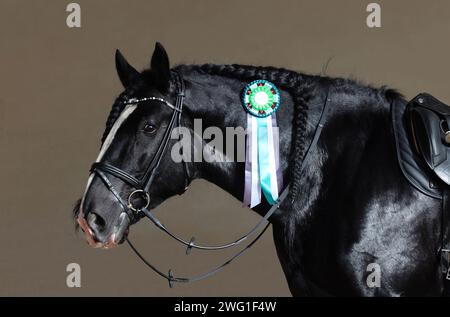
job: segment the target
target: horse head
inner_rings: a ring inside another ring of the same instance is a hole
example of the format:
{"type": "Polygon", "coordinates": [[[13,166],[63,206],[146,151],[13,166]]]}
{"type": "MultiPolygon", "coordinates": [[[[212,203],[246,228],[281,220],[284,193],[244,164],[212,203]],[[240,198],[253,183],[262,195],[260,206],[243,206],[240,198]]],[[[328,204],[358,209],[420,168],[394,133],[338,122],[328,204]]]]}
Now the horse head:
{"type": "Polygon", "coordinates": [[[118,75],[125,89],[116,100],[112,108],[102,140],[100,152],[91,170],[86,189],[77,211],[77,222],[86,235],[90,246],[110,248],[124,241],[131,225],[143,217],[138,211],[144,207],[150,209],[155,207],[170,196],[183,192],[189,181],[184,165],[171,160],[165,148],[169,142],[172,130],[180,119],[181,109],[176,109],[182,96],[176,74],[171,72],[167,54],[163,47],[157,42],[151,61],[150,69],[139,72],[127,62],[120,52],[116,50],[116,67],[118,75]]]}

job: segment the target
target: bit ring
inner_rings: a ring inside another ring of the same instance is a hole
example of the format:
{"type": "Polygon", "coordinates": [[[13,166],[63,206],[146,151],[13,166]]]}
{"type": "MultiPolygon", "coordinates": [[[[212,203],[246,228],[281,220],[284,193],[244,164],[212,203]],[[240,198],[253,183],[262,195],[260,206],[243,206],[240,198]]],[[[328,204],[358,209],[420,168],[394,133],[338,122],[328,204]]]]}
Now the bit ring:
{"type": "Polygon", "coordinates": [[[150,195],[146,191],[140,189],[133,191],[128,197],[128,208],[133,211],[135,212],[139,211],[148,207],[150,203],[150,195]],[[134,195],[138,195],[136,194],[143,194],[143,197],[145,197],[146,203],[144,207],[138,208],[137,208],[133,205],[131,201],[134,195]]]}

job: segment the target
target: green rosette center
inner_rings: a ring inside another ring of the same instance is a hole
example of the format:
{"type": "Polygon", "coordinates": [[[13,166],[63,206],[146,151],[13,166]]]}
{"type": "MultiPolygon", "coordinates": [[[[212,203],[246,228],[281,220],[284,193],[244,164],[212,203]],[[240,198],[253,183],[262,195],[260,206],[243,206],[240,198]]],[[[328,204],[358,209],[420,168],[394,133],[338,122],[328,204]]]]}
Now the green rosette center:
{"type": "Polygon", "coordinates": [[[271,91],[270,87],[266,86],[259,86],[252,90],[252,91],[249,97],[250,102],[253,108],[257,110],[267,111],[272,108],[271,107],[274,102],[274,96],[272,92],[271,91]]]}

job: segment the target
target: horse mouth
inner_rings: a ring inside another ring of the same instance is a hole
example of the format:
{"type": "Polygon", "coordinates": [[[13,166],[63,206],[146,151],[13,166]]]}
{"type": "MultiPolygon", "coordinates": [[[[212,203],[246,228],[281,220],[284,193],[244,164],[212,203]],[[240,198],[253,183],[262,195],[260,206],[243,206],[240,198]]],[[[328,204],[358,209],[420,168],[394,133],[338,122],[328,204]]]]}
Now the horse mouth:
{"type": "Polygon", "coordinates": [[[130,221],[128,216],[126,213],[122,213],[119,217],[119,221],[114,227],[111,233],[105,241],[99,241],[95,234],[89,225],[84,217],[80,216],[77,218],[77,222],[81,230],[84,232],[88,245],[94,248],[98,248],[109,249],[116,247],[121,244],[125,241],[129,233],[130,221]]]}
{"type": "Polygon", "coordinates": [[[128,215],[124,212],[123,211],[119,217],[119,223],[114,227],[114,231],[113,232],[108,240],[108,242],[104,247],[108,249],[119,245],[123,243],[127,237],[129,233],[130,223],[130,219],[128,215]]]}

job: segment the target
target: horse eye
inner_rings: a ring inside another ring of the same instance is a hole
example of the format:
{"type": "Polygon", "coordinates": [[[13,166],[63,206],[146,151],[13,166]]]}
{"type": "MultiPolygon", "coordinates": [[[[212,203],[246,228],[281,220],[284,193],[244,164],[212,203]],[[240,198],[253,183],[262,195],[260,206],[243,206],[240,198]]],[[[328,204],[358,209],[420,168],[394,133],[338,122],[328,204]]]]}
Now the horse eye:
{"type": "Polygon", "coordinates": [[[146,123],[143,128],[142,131],[147,134],[150,134],[151,135],[155,133],[157,129],[157,127],[151,123],[146,123]]]}

